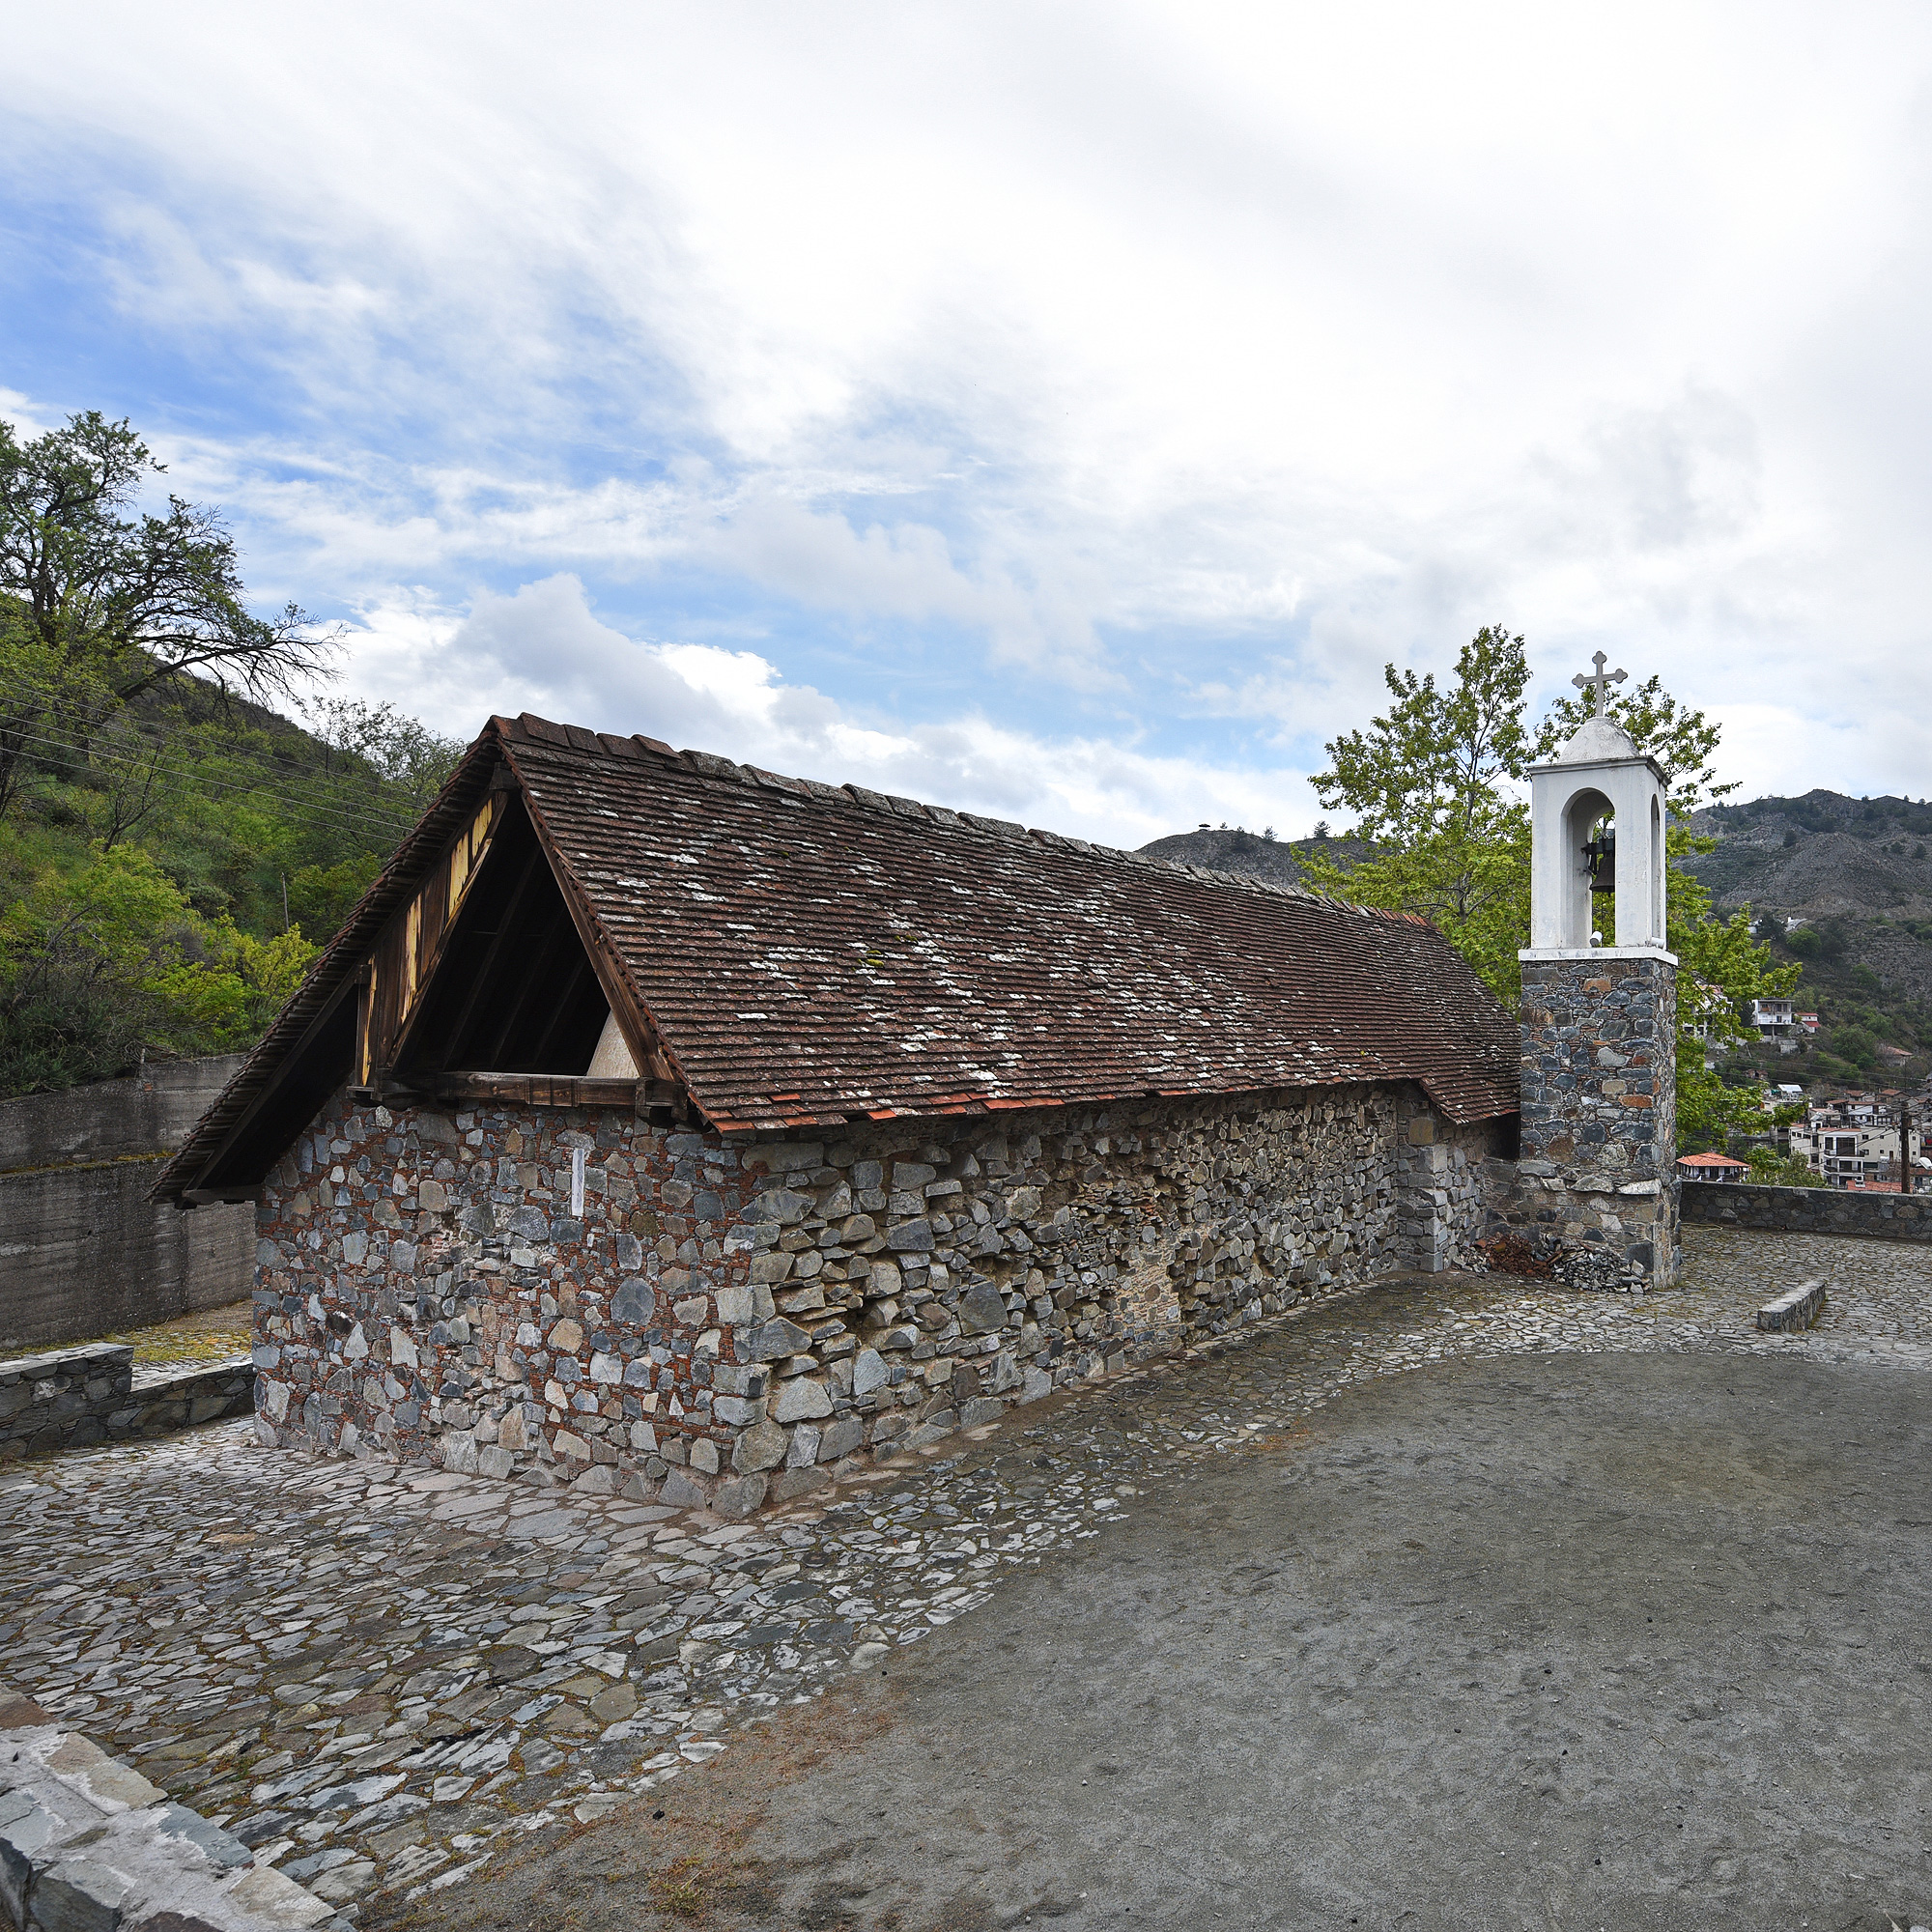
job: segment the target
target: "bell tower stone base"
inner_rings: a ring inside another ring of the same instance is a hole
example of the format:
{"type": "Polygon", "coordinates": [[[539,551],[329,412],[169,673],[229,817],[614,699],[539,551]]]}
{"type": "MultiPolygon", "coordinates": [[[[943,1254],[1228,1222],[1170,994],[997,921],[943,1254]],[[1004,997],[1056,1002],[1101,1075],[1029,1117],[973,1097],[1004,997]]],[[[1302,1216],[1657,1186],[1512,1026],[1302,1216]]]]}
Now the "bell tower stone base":
{"type": "Polygon", "coordinates": [[[1639,1293],[1672,1284],[1680,1264],[1675,1121],[1676,957],[1659,948],[1534,949],[1521,953],[1520,1089],[1521,1135],[1517,1192],[1503,1217],[1542,1254],[1553,1254],[1557,1276],[1573,1287],[1639,1293]]]}

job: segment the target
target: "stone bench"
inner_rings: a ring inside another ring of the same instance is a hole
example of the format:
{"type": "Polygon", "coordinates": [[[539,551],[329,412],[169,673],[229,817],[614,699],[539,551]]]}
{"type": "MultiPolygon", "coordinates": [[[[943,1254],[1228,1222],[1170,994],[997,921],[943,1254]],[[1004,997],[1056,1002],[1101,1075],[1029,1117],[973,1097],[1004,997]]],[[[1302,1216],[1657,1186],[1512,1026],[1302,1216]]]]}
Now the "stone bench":
{"type": "Polygon", "coordinates": [[[250,1850],[211,1821],[175,1803],[127,1763],[107,1755],[86,1738],[63,1728],[38,1704],[0,1686],[0,1923],[26,1932],[349,1932],[331,1907],[269,1864],[257,1864],[250,1850]]]}
{"type": "Polygon", "coordinates": [[[1822,1315],[1828,1297],[1823,1281],[1815,1280],[1794,1287],[1757,1311],[1756,1323],[1759,1330],[1767,1332],[1802,1332],[1813,1326],[1822,1315]]]}
{"type": "Polygon", "coordinates": [[[209,1421],[253,1412],[254,1367],[246,1355],[216,1362],[134,1371],[131,1346],[103,1343],[0,1360],[0,1460],[73,1447],[156,1435],[209,1421]]]}

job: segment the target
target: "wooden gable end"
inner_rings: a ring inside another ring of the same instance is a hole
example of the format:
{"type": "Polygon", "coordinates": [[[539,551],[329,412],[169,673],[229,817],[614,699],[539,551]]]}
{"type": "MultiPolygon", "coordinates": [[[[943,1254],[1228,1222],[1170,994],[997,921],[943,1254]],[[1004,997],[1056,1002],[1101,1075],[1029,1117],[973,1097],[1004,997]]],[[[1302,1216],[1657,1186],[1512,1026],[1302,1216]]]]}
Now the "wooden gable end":
{"type": "Polygon", "coordinates": [[[389,919],[364,967],[358,1017],[354,1084],[370,1086],[397,1063],[399,1052],[469,891],[480,870],[497,828],[512,803],[513,793],[502,788],[491,791],[412,897],[389,919]]]}

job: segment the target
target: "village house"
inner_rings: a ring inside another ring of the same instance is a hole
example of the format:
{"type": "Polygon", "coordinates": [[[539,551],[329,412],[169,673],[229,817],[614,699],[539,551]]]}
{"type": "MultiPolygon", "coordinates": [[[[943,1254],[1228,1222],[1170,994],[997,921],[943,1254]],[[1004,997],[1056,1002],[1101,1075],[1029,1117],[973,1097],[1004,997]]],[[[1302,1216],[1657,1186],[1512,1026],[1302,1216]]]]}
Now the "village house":
{"type": "Polygon", "coordinates": [[[1781,1054],[1797,1051],[1804,1030],[1790,999],[1752,999],[1747,1019],[1763,1040],[1776,1044],[1781,1054]]]}
{"type": "Polygon", "coordinates": [[[1721,1183],[1742,1181],[1749,1174],[1748,1163],[1719,1152],[1706,1151],[1679,1157],[1674,1165],[1679,1180],[1705,1181],[1721,1183]]]}
{"type": "Polygon", "coordinates": [[[1896,1108],[1853,1106],[1842,1111],[1813,1108],[1804,1126],[1793,1125],[1789,1132],[1790,1151],[1838,1187],[1855,1187],[1886,1178],[1897,1179],[1902,1151],[1918,1168],[1924,1162],[1924,1139],[1917,1120],[1902,1125],[1896,1108]]]}
{"type": "Polygon", "coordinates": [[[268,1440],[558,1479],[739,1513],[810,1487],[838,1459],[933,1439],[1044,1393],[1383,1271],[1454,1265],[1486,1229],[1486,1167],[1517,1151],[1518,1028],[1435,928],[1242,877],[1210,873],[852,787],[833,787],[528,717],[494,720],[156,1189],[182,1207],[245,1198],[258,1204],[258,1424],[268,1440]]]}

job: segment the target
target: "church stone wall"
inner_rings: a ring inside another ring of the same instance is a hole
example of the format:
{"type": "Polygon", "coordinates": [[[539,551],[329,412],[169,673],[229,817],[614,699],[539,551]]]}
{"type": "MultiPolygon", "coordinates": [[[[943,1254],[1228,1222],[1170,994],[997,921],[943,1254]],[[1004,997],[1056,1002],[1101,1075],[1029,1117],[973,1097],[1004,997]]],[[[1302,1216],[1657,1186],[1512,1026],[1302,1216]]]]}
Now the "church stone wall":
{"type": "Polygon", "coordinates": [[[1472,1246],[1492,1231],[1493,1200],[1511,1183],[1513,1170],[1499,1162],[1498,1128],[1494,1122],[1457,1126],[1428,1109],[1410,1115],[1397,1159],[1400,1215],[1404,1232],[1399,1256],[1403,1267],[1433,1273],[1463,1265],[1472,1259],[1472,1246]]]}
{"type": "Polygon", "coordinates": [[[1406,1085],[882,1123],[841,1135],[726,1145],[718,1135],[655,1128],[625,1111],[508,1107],[449,1112],[332,1104],[269,1179],[257,1210],[257,1424],[270,1440],[335,1451],[366,1441],[387,1455],[501,1477],[536,1471],[596,1489],[742,1512],[814,1485],[838,1459],[929,1441],[1027,1401],[1395,1268],[1453,1265],[1482,1231],[1485,1131],[1452,1128],[1406,1085]]]}

